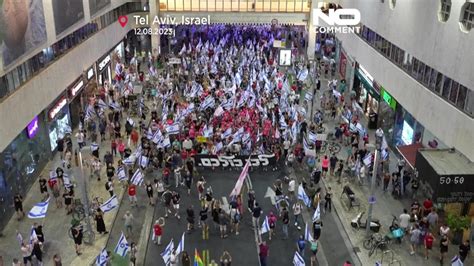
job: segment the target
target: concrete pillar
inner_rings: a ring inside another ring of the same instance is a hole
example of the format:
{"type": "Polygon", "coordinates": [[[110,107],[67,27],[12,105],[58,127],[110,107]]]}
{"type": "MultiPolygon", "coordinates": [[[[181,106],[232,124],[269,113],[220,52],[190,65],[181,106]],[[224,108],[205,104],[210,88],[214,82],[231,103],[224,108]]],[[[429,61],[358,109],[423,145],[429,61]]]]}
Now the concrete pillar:
{"type": "Polygon", "coordinates": [[[311,1],[311,7],[309,16],[308,21],[308,39],[307,52],[307,56],[309,60],[314,60],[315,58],[314,54],[316,41],[316,28],[313,24],[313,10],[317,8],[320,1],[316,0],[311,1]]]}
{"type": "MultiPolygon", "coordinates": [[[[150,22],[153,21],[153,20],[155,16],[159,16],[160,10],[160,4],[159,0],[150,0],[149,3],[149,9],[150,7],[149,16],[150,22]]],[[[161,53],[160,44],[160,35],[158,34],[152,34],[151,37],[151,42],[152,52],[153,56],[157,56],[161,53]]],[[[153,32],[157,32],[156,28],[159,28],[159,24],[154,24],[156,25],[150,25],[150,26],[153,31],[153,32]]]]}

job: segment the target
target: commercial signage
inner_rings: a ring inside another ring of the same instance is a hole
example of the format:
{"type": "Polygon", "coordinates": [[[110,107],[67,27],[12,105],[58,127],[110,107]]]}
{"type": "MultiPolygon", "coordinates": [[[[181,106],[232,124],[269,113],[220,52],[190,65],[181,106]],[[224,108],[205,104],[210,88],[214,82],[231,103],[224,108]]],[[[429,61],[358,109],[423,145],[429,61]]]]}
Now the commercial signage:
{"type": "Polygon", "coordinates": [[[367,80],[372,86],[374,78],[369,74],[367,70],[360,65],[359,66],[359,72],[365,80],[367,80]]]}
{"type": "Polygon", "coordinates": [[[109,64],[111,59],[110,55],[106,56],[98,65],[99,69],[98,71],[100,72],[109,64]]]}
{"type": "Polygon", "coordinates": [[[37,116],[35,116],[33,120],[28,124],[26,129],[27,131],[27,135],[29,139],[34,138],[37,133],[39,129],[39,121],[37,116]]]}
{"type": "Polygon", "coordinates": [[[382,86],[381,88],[381,96],[386,103],[394,110],[396,109],[397,102],[396,101],[382,86]]]}
{"type": "Polygon", "coordinates": [[[94,75],[94,69],[92,66],[87,72],[87,79],[88,81],[92,79],[94,75]]]}
{"type": "Polygon", "coordinates": [[[345,53],[341,52],[340,59],[339,70],[340,76],[341,74],[342,79],[345,79],[346,70],[347,60],[345,53]]]}
{"type": "Polygon", "coordinates": [[[66,106],[67,102],[67,99],[64,97],[56,103],[53,108],[51,108],[48,114],[48,116],[52,121],[56,115],[61,111],[64,106],[66,106]]]}
{"type": "MultiPolygon", "coordinates": [[[[196,165],[200,167],[243,167],[246,163],[249,157],[245,156],[227,156],[205,155],[195,155],[194,157],[196,165]]],[[[250,157],[251,166],[255,167],[264,166],[272,166],[276,164],[276,160],[274,154],[269,155],[255,155],[250,157]]]]}
{"type": "Polygon", "coordinates": [[[71,99],[76,96],[79,91],[84,87],[84,82],[81,78],[80,81],[75,84],[69,91],[69,96],[70,94],[71,99]]]}

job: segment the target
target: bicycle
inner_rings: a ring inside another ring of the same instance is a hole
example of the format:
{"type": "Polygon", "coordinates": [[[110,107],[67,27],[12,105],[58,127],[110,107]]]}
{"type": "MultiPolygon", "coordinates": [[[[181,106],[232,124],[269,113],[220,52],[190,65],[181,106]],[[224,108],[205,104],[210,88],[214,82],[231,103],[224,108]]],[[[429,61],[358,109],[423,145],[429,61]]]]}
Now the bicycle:
{"type": "Polygon", "coordinates": [[[370,258],[374,253],[375,251],[379,249],[383,251],[387,249],[388,247],[388,243],[380,234],[376,233],[371,236],[371,237],[367,239],[363,242],[363,246],[364,248],[369,250],[369,252],[368,254],[370,258]]]}
{"type": "MultiPolygon", "coordinates": [[[[79,230],[82,230],[83,238],[83,242],[87,244],[93,244],[95,240],[95,234],[93,231],[89,231],[84,225],[84,223],[78,222],[80,223],[75,226],[73,224],[70,229],[68,231],[68,236],[72,239],[74,239],[74,237],[72,234],[72,229],[75,227],[79,227],[79,230]],[[84,229],[85,228],[87,229],[84,229]]],[[[74,220],[70,223],[74,224],[74,220]]]]}
{"type": "Polygon", "coordinates": [[[325,141],[323,146],[321,148],[321,152],[324,153],[328,152],[331,154],[335,154],[339,153],[341,149],[341,145],[336,142],[325,141]]]}

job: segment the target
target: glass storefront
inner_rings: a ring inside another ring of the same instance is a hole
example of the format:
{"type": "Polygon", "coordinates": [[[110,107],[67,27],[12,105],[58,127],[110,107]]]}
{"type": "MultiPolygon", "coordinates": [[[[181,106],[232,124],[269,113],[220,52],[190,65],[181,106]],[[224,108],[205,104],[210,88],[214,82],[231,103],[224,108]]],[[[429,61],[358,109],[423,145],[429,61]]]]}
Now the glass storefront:
{"type": "Polygon", "coordinates": [[[356,99],[363,111],[366,116],[368,116],[373,113],[378,114],[380,96],[379,89],[377,85],[372,77],[363,67],[359,65],[355,72],[354,83],[353,88],[356,94],[356,99]]]}
{"type": "Polygon", "coordinates": [[[67,98],[64,96],[57,101],[55,103],[48,113],[49,124],[48,124],[50,144],[50,150],[53,151],[57,148],[57,140],[62,138],[68,133],[72,133],[71,127],[69,111],[69,107],[67,103],[67,98]]]}
{"type": "Polygon", "coordinates": [[[421,142],[424,131],[424,126],[420,123],[409,113],[400,105],[397,105],[396,110],[395,118],[395,122],[393,126],[393,135],[392,137],[393,141],[392,143],[396,146],[410,145],[414,143],[421,142]]]}
{"type": "Polygon", "coordinates": [[[82,93],[85,86],[85,82],[82,76],[72,84],[68,90],[69,104],[70,111],[71,117],[71,126],[72,128],[76,128],[79,124],[80,120],[80,113],[82,112],[83,108],[83,102],[82,93]]]}
{"type": "Polygon", "coordinates": [[[201,11],[220,12],[224,11],[235,12],[310,12],[311,0],[160,0],[160,11],[201,11]]]}
{"type": "Polygon", "coordinates": [[[13,202],[13,196],[17,191],[24,197],[27,192],[49,160],[51,156],[49,151],[50,144],[47,130],[45,113],[42,113],[30,122],[29,125],[25,125],[25,130],[19,133],[17,137],[0,154],[0,232],[14,213],[13,202]]]}
{"type": "Polygon", "coordinates": [[[98,84],[100,85],[104,85],[107,80],[108,84],[111,84],[112,77],[111,68],[111,56],[112,55],[108,54],[97,62],[97,68],[96,66],[98,78],[98,84]]]}

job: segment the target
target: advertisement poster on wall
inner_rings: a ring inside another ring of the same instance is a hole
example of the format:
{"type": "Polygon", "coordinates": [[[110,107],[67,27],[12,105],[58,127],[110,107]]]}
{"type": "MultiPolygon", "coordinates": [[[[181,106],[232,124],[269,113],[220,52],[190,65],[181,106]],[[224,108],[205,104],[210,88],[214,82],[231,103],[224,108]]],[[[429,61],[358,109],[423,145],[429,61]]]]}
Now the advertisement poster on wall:
{"type": "Polygon", "coordinates": [[[90,14],[92,16],[102,9],[107,6],[111,3],[111,0],[89,0],[90,14]]]}
{"type": "Polygon", "coordinates": [[[345,79],[346,71],[347,59],[345,53],[341,51],[340,56],[339,72],[341,76],[342,79],[345,79]]]}
{"type": "Polygon", "coordinates": [[[0,69],[0,73],[19,58],[25,54],[33,50],[46,42],[47,38],[43,8],[43,1],[17,0],[0,0],[0,48],[1,52],[0,69]]]}
{"type": "Polygon", "coordinates": [[[84,18],[84,10],[83,6],[82,1],[72,0],[52,0],[53,6],[54,19],[55,23],[56,35],[60,34],[77,22],[84,18]]]}

